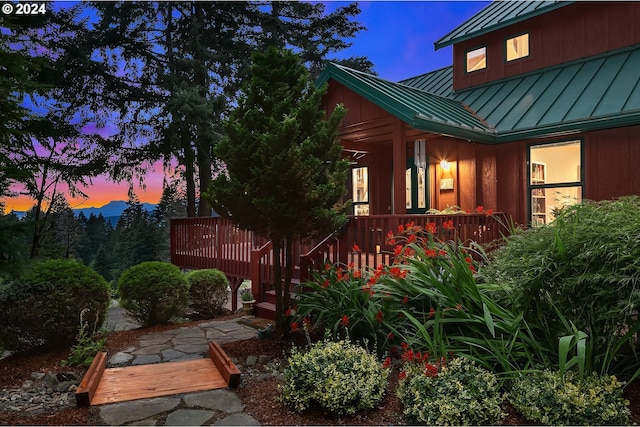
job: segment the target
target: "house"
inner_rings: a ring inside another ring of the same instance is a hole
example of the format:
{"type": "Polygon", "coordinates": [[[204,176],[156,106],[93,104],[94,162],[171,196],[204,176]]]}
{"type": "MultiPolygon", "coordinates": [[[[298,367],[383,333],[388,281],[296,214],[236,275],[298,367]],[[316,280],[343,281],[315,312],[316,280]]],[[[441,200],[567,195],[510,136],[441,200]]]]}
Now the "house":
{"type": "Polygon", "coordinates": [[[340,102],[349,110],[340,128],[340,138],[353,163],[351,191],[355,215],[423,213],[432,208],[440,210],[453,205],[469,211],[479,205],[509,214],[516,223],[534,225],[551,222],[554,210],[586,198],[599,200],[640,193],[640,169],[635,164],[640,158],[640,53],[640,2],[495,1],[434,43],[437,48],[453,45],[453,65],[395,83],[331,63],[318,80],[329,85],[324,101],[327,111],[340,102]]]}
{"type": "MultiPolygon", "coordinates": [[[[434,43],[437,48],[453,45],[453,65],[398,82],[393,82],[331,63],[319,77],[318,84],[329,84],[323,101],[325,110],[330,112],[336,104],[344,104],[348,111],[340,126],[340,140],[353,165],[348,187],[354,210],[345,229],[318,242],[298,245],[295,257],[300,281],[309,275],[310,269],[323,267],[325,260],[354,263],[358,267],[373,266],[393,260],[384,239],[387,232],[406,222],[450,224],[451,237],[483,243],[496,239],[504,231],[495,217],[478,214],[460,215],[424,215],[429,212],[455,206],[470,212],[479,206],[506,214],[517,223],[534,226],[552,222],[555,210],[586,198],[599,200],[640,193],[640,145],[634,138],[640,134],[640,25],[640,2],[495,1],[434,43]]],[[[234,295],[243,279],[251,279],[258,315],[272,317],[274,296],[270,293],[273,252],[269,243],[221,218],[190,218],[171,221],[171,262],[184,268],[219,268],[231,278],[234,295]]]]}

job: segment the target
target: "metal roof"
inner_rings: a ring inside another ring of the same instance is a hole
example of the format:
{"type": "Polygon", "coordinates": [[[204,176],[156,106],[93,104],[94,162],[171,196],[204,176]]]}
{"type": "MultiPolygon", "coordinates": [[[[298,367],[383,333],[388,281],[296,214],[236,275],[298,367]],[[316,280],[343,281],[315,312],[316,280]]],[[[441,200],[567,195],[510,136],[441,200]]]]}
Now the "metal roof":
{"type": "Polygon", "coordinates": [[[426,92],[412,87],[382,79],[363,72],[357,71],[331,62],[317,80],[318,87],[332,78],[372,102],[413,127],[431,132],[490,142],[492,130],[461,103],[452,99],[426,92]]]}
{"type": "Polygon", "coordinates": [[[320,84],[333,78],[417,129],[482,142],[504,142],[575,133],[640,123],[640,44],[636,46],[583,59],[459,91],[452,91],[451,66],[396,83],[333,64],[322,73],[320,84]]]}
{"type": "Polygon", "coordinates": [[[485,34],[497,29],[511,25],[568,5],[575,2],[562,0],[542,0],[524,1],[520,0],[514,1],[510,0],[502,1],[498,0],[491,3],[453,30],[434,43],[436,50],[441,48],[485,34]]]}

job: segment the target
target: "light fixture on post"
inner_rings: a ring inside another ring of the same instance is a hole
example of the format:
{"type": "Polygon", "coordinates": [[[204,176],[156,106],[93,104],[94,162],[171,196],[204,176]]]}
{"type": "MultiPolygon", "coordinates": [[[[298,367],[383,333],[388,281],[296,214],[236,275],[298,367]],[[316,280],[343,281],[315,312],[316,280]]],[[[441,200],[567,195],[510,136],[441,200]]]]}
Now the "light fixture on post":
{"type": "Polygon", "coordinates": [[[448,161],[444,160],[443,159],[440,163],[440,167],[441,167],[443,171],[449,171],[451,167],[451,165],[448,161]]]}
{"type": "Polygon", "coordinates": [[[423,139],[414,141],[414,162],[417,168],[426,169],[426,159],[425,144],[425,140],[423,139]]]}

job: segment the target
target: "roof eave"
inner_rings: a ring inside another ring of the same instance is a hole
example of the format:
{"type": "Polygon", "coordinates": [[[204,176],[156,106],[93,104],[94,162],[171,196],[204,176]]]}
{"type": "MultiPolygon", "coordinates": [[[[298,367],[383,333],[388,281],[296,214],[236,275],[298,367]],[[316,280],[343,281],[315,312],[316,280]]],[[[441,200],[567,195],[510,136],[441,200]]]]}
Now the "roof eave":
{"type": "Polygon", "coordinates": [[[516,131],[498,133],[495,138],[497,143],[504,143],[552,137],[560,137],[613,128],[637,125],[640,124],[640,110],[626,114],[614,116],[606,116],[565,123],[527,129],[516,131]]]}
{"type": "Polygon", "coordinates": [[[574,3],[574,1],[562,1],[553,5],[543,8],[496,25],[481,29],[481,30],[455,37],[449,38],[450,34],[454,33],[461,27],[485,9],[484,8],[457,27],[438,40],[434,44],[435,50],[436,50],[480,36],[494,31],[503,28],[525,21],[532,18],[574,3]]]}
{"type": "Polygon", "coordinates": [[[460,139],[483,143],[489,143],[491,144],[496,142],[496,135],[492,132],[479,129],[475,129],[444,123],[430,119],[419,114],[416,115],[411,123],[412,128],[460,139]]]}

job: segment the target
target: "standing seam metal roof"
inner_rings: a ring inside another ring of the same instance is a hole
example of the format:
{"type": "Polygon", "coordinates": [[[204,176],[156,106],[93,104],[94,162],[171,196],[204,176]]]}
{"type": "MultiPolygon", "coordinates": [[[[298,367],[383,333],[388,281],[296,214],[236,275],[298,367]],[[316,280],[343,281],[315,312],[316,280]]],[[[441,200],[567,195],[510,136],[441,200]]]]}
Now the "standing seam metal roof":
{"type": "Polygon", "coordinates": [[[500,0],[494,1],[434,43],[436,50],[453,44],[479,36],[495,30],[501,28],[511,25],[568,5],[575,2],[571,1],[557,0],[509,1],[500,0]]]}
{"type": "Polygon", "coordinates": [[[321,84],[333,78],[417,129],[483,142],[507,142],[523,139],[566,134],[640,123],[640,45],[630,47],[478,86],[454,92],[452,88],[452,68],[448,67],[396,83],[333,64],[329,65],[318,80],[321,84]]]}

